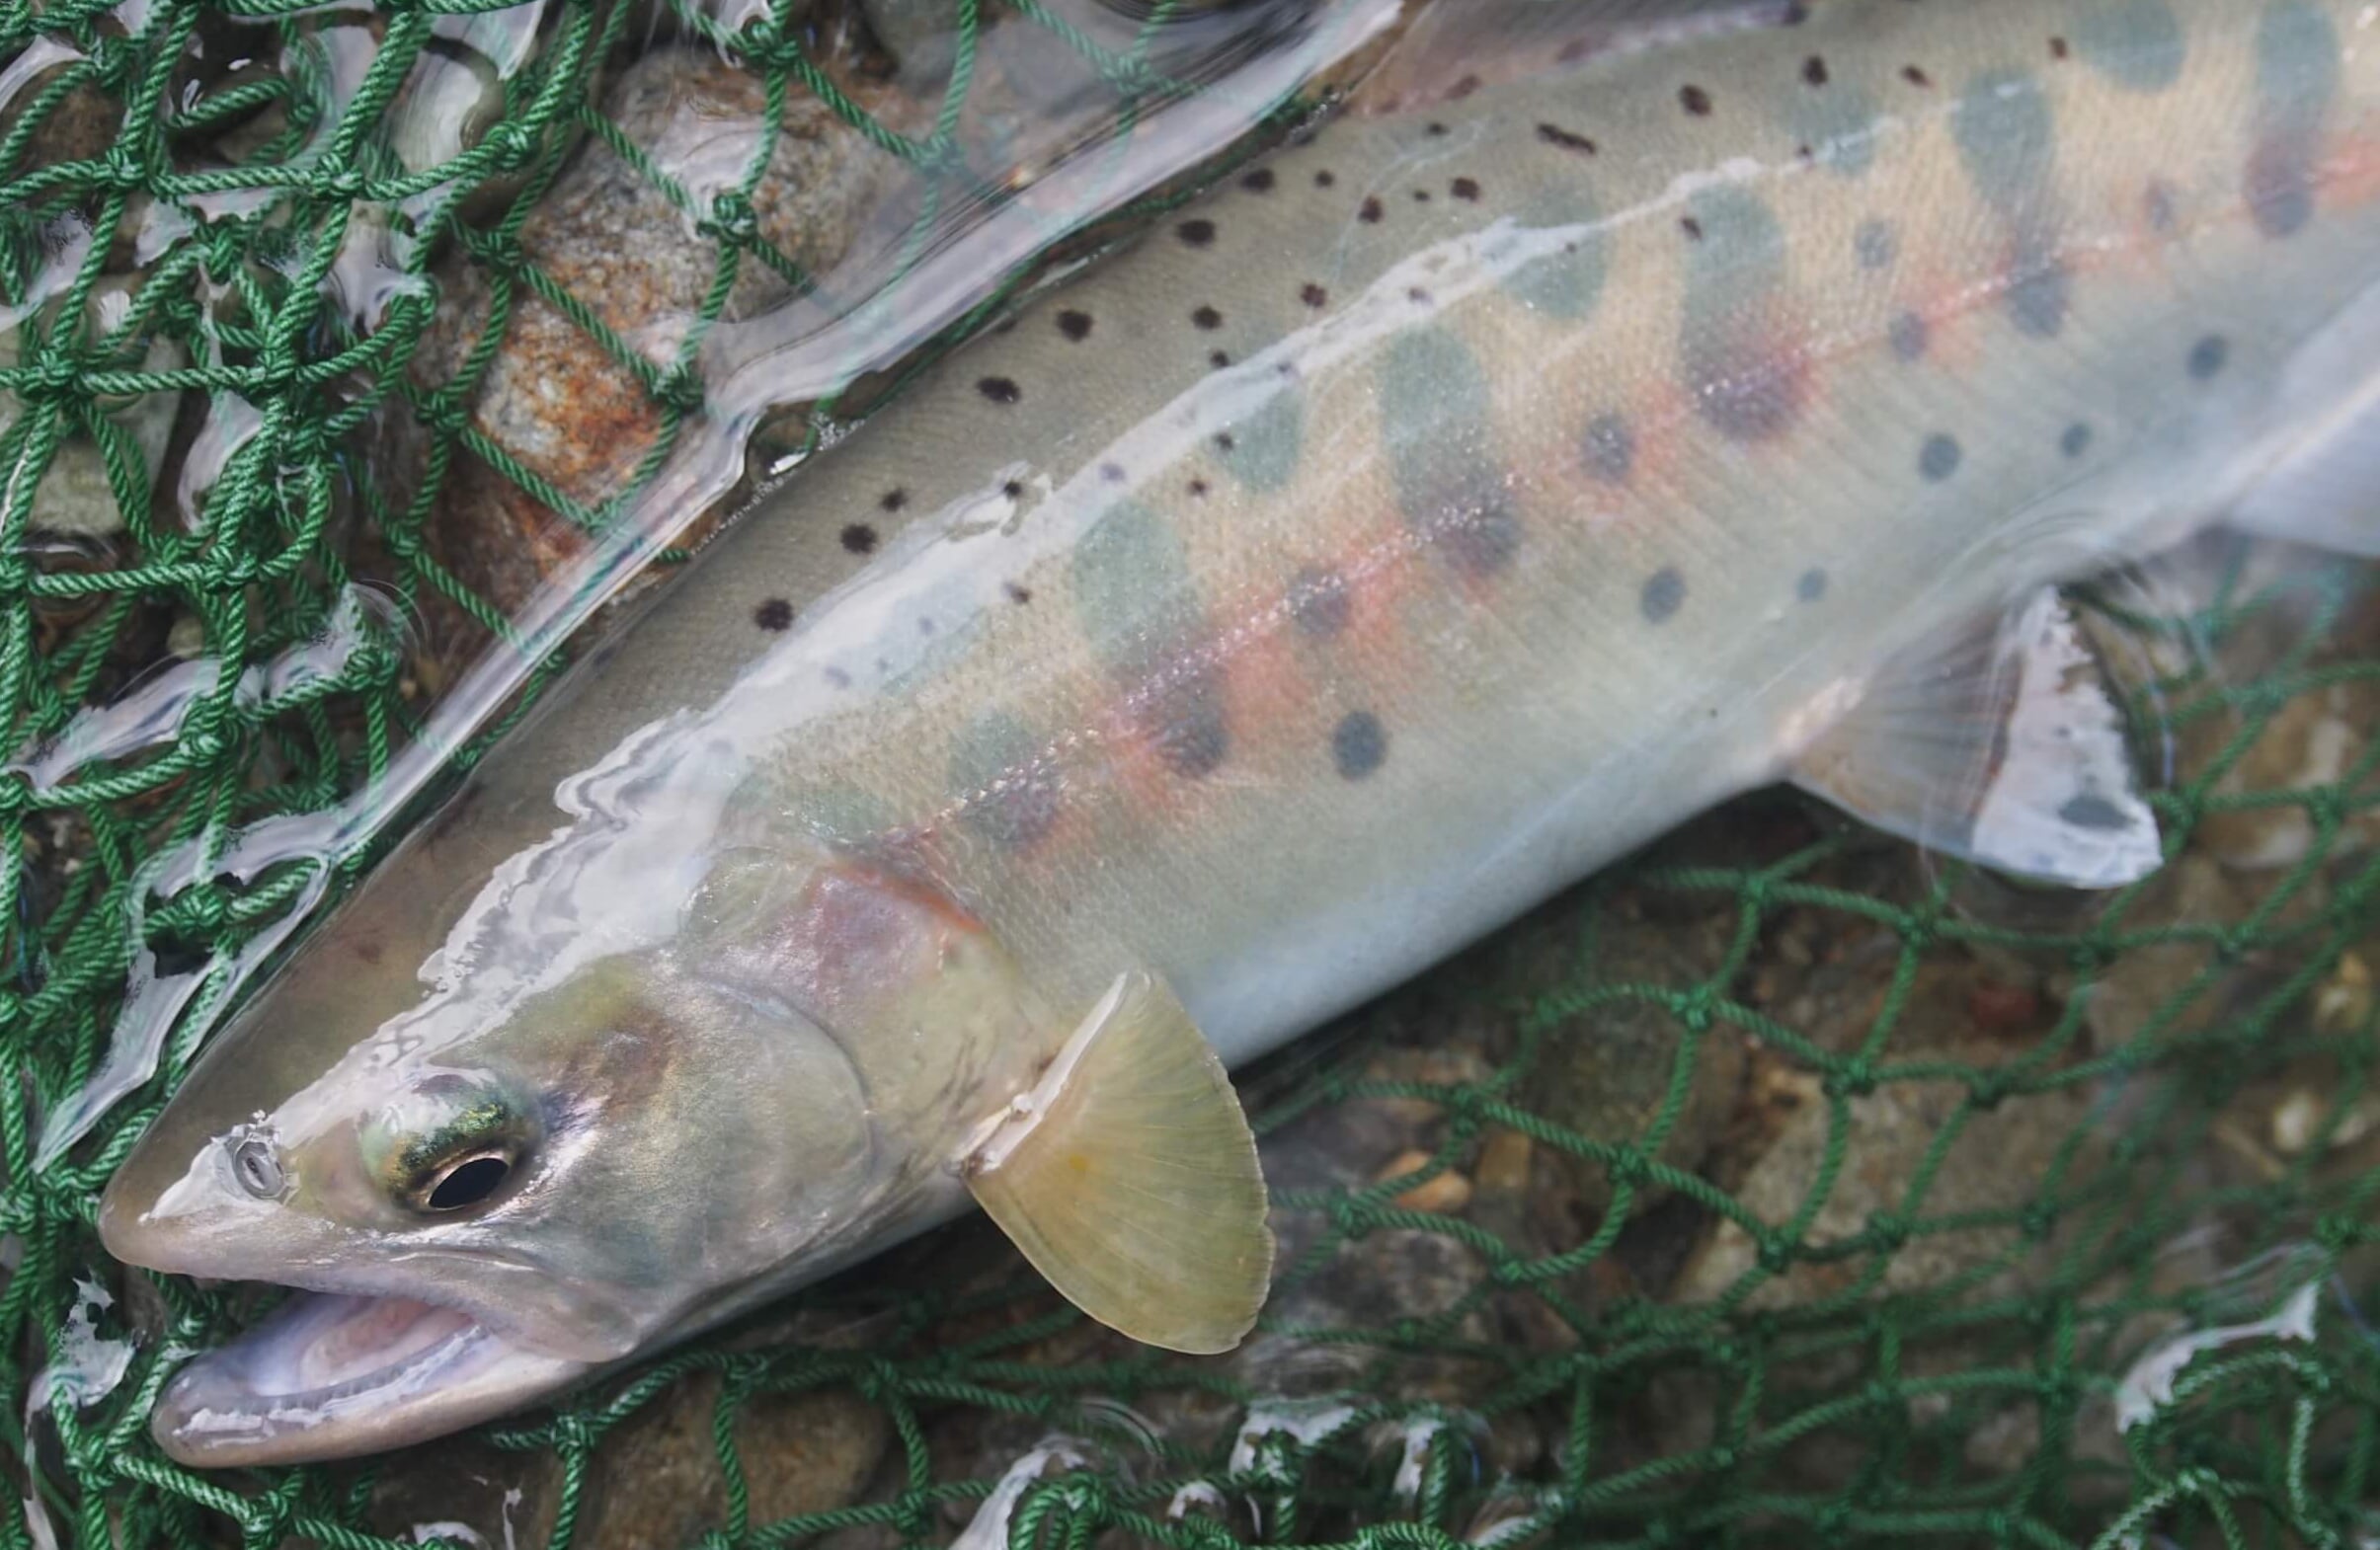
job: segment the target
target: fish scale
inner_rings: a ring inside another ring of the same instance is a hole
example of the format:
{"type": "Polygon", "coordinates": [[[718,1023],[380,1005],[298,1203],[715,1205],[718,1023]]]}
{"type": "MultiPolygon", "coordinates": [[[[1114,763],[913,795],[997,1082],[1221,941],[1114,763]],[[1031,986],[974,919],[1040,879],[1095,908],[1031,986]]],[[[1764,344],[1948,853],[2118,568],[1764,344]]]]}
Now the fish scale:
{"type": "Polygon", "coordinates": [[[2017,869],[2103,885],[2155,864],[2153,820],[2122,773],[2118,734],[2043,585],[2157,550],[2223,515],[2380,549],[2352,496],[2380,427],[2380,62],[2373,8],[2338,0],[1828,0],[1788,26],[1709,30],[1534,74],[1545,8],[1488,8],[1442,101],[1341,117],[1235,178],[963,352],[752,511],[548,701],[225,1033],[111,1187],[102,1229],[118,1254],[164,1270],[271,1278],[358,1299],[303,1301],[179,1376],[154,1424],[177,1457],[242,1463],[383,1446],[499,1412],[838,1268],[980,1200],[1069,1294],[1137,1332],[1203,1308],[1183,1350],[1247,1327],[1202,1250],[1260,1292],[1261,1184],[1221,1071],[1371,994],[1718,799],[1788,775],[1882,824],[2017,869]],[[342,1331],[424,1328],[394,1297],[466,1313],[469,1333],[352,1377],[334,1414],[303,1384],[382,1348],[342,1331]],[[506,1158],[504,1193],[449,1218],[427,1213],[403,1158],[506,1158]],[[2014,661],[2025,669],[1988,749],[1968,693],[2014,661]],[[1160,1266],[1157,1296],[1097,1277],[1104,1238],[1160,1266]],[[223,1164],[264,1146],[286,1192],[262,1199],[223,1164]],[[1035,1171],[1039,1124],[1066,1143],[1035,1171]]]}

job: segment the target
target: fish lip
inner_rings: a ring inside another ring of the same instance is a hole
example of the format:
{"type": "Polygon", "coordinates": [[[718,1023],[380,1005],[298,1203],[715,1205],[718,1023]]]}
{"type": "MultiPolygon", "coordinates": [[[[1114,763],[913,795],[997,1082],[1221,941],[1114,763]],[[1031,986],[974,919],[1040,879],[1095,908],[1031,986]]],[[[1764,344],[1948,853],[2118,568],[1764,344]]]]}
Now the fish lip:
{"type": "Polygon", "coordinates": [[[298,1291],[257,1324],[186,1364],[168,1383],[150,1419],[150,1433],[167,1454],[187,1466],[216,1468],[291,1464],[382,1451],[435,1437],[527,1406],[596,1370],[597,1364],[537,1354],[507,1339],[463,1309],[415,1299],[298,1291]]]}

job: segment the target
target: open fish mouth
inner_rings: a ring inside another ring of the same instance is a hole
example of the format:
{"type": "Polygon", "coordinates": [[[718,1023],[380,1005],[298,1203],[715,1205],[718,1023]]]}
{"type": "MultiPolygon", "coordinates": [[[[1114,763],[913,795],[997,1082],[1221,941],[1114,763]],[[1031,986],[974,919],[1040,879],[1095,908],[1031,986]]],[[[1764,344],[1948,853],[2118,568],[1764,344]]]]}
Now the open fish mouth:
{"type": "Polygon", "coordinates": [[[287,1464],[377,1451],[426,1439],[521,1408],[593,1371],[595,1364],[528,1351],[458,1308],[405,1298],[300,1291],[232,1341],[194,1359],[170,1381],[151,1418],[151,1432],[166,1452],[183,1464],[212,1467],[287,1464]]]}

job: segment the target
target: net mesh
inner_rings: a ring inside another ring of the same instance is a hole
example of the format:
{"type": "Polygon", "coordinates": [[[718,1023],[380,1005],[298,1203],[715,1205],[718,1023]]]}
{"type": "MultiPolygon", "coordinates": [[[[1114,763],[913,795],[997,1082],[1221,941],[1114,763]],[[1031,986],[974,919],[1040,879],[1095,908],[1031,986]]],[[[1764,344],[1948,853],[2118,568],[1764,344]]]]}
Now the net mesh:
{"type": "Polygon", "coordinates": [[[0,1418],[27,1511],[0,1515],[6,1544],[698,1544],[1006,1542],[1792,1544],[2380,1544],[2380,1340],[2363,1320],[2380,1252],[2374,952],[2380,631],[2354,569],[2233,570],[2182,618],[2111,617],[2141,640],[2197,643],[2143,698],[2177,752],[2159,814],[2181,849],[2158,879],[2108,899],[2043,898],[1936,867],[1779,797],[1738,804],[1299,1051],[1253,1083],[1286,1252],[1260,1335],[1232,1359],[1195,1364],[1125,1346],[1060,1305],[980,1226],[963,1226],[558,1407],[393,1460],[220,1478],[174,1467],[142,1429],[176,1362],[253,1314],[241,1291],[114,1271],[92,1231],[97,1195],[193,1050],[246,947],[310,893],[303,866],[160,884],[157,863],[269,815],[322,810],[379,779],[436,692],[435,656],[373,631],[309,672],[255,674],[324,639],[364,565],[417,622],[503,634],[510,601],[460,581],[435,530],[470,480],[560,525],[508,528],[520,548],[602,530],[702,407],[701,341],[755,296],[815,289],[815,225],[770,203],[783,126],[813,113],[810,147],[848,137],[951,198],[996,195],[957,135],[984,39],[1005,28],[1085,61],[1121,121],[1173,83],[1040,4],[911,6],[950,46],[949,92],[919,122],[890,122],[815,52],[826,8],[537,5],[410,0],[331,13],[290,0],[82,2],[0,9],[0,693],[13,749],[56,746],[84,708],[136,696],[159,660],[211,665],[144,736],[0,771],[0,909],[12,973],[0,1000],[0,1219],[15,1259],[0,1298],[0,1418]],[[536,219],[593,142],[702,239],[661,349],[598,278],[549,263],[536,219]],[[714,51],[767,125],[722,187],[690,191],[604,110],[603,70],[665,32],[714,51]],[[563,470],[486,412],[487,384],[530,323],[559,333],[634,425],[612,466],[563,470]],[[164,1070],[44,1166],[38,1125],[100,1071],[127,983],[185,982],[164,1070]],[[439,340],[434,260],[459,251],[479,331],[439,340]],[[408,114],[469,43],[479,61],[463,107],[408,114]],[[439,239],[375,249],[357,235],[393,209],[439,239]],[[390,125],[461,122],[427,152],[390,125]]]}

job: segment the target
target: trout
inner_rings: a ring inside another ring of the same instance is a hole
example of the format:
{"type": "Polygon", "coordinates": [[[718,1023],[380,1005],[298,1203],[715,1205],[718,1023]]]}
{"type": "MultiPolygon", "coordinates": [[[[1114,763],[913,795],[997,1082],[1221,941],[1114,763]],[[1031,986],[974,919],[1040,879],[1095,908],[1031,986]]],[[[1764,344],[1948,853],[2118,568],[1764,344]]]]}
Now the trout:
{"type": "Polygon", "coordinates": [[[1444,956],[1703,808],[1783,779],[1950,856],[2085,889],[2136,881],[2164,857],[2118,713],[2055,585],[2218,523],[2370,554],[2380,455],[2380,8],[2355,0],[1816,0],[1809,5],[1511,4],[1465,6],[1439,39],[1516,16],[1507,62],[1563,16],[1590,13],[1607,43],[1542,69],[1448,67],[1389,111],[1347,114],[1245,169],[969,349],[726,531],[640,618],[585,662],[224,1030],[112,1182],[100,1215],[106,1245],[131,1265],[306,1289],[171,1381],[152,1426],[175,1458],[207,1466],[300,1460],[397,1446],[521,1407],[982,1204],[1061,1292],[1127,1335],[1188,1353],[1229,1349],[1259,1316],[1272,1253],[1257,1153],[1227,1071],[1444,956]]]}

